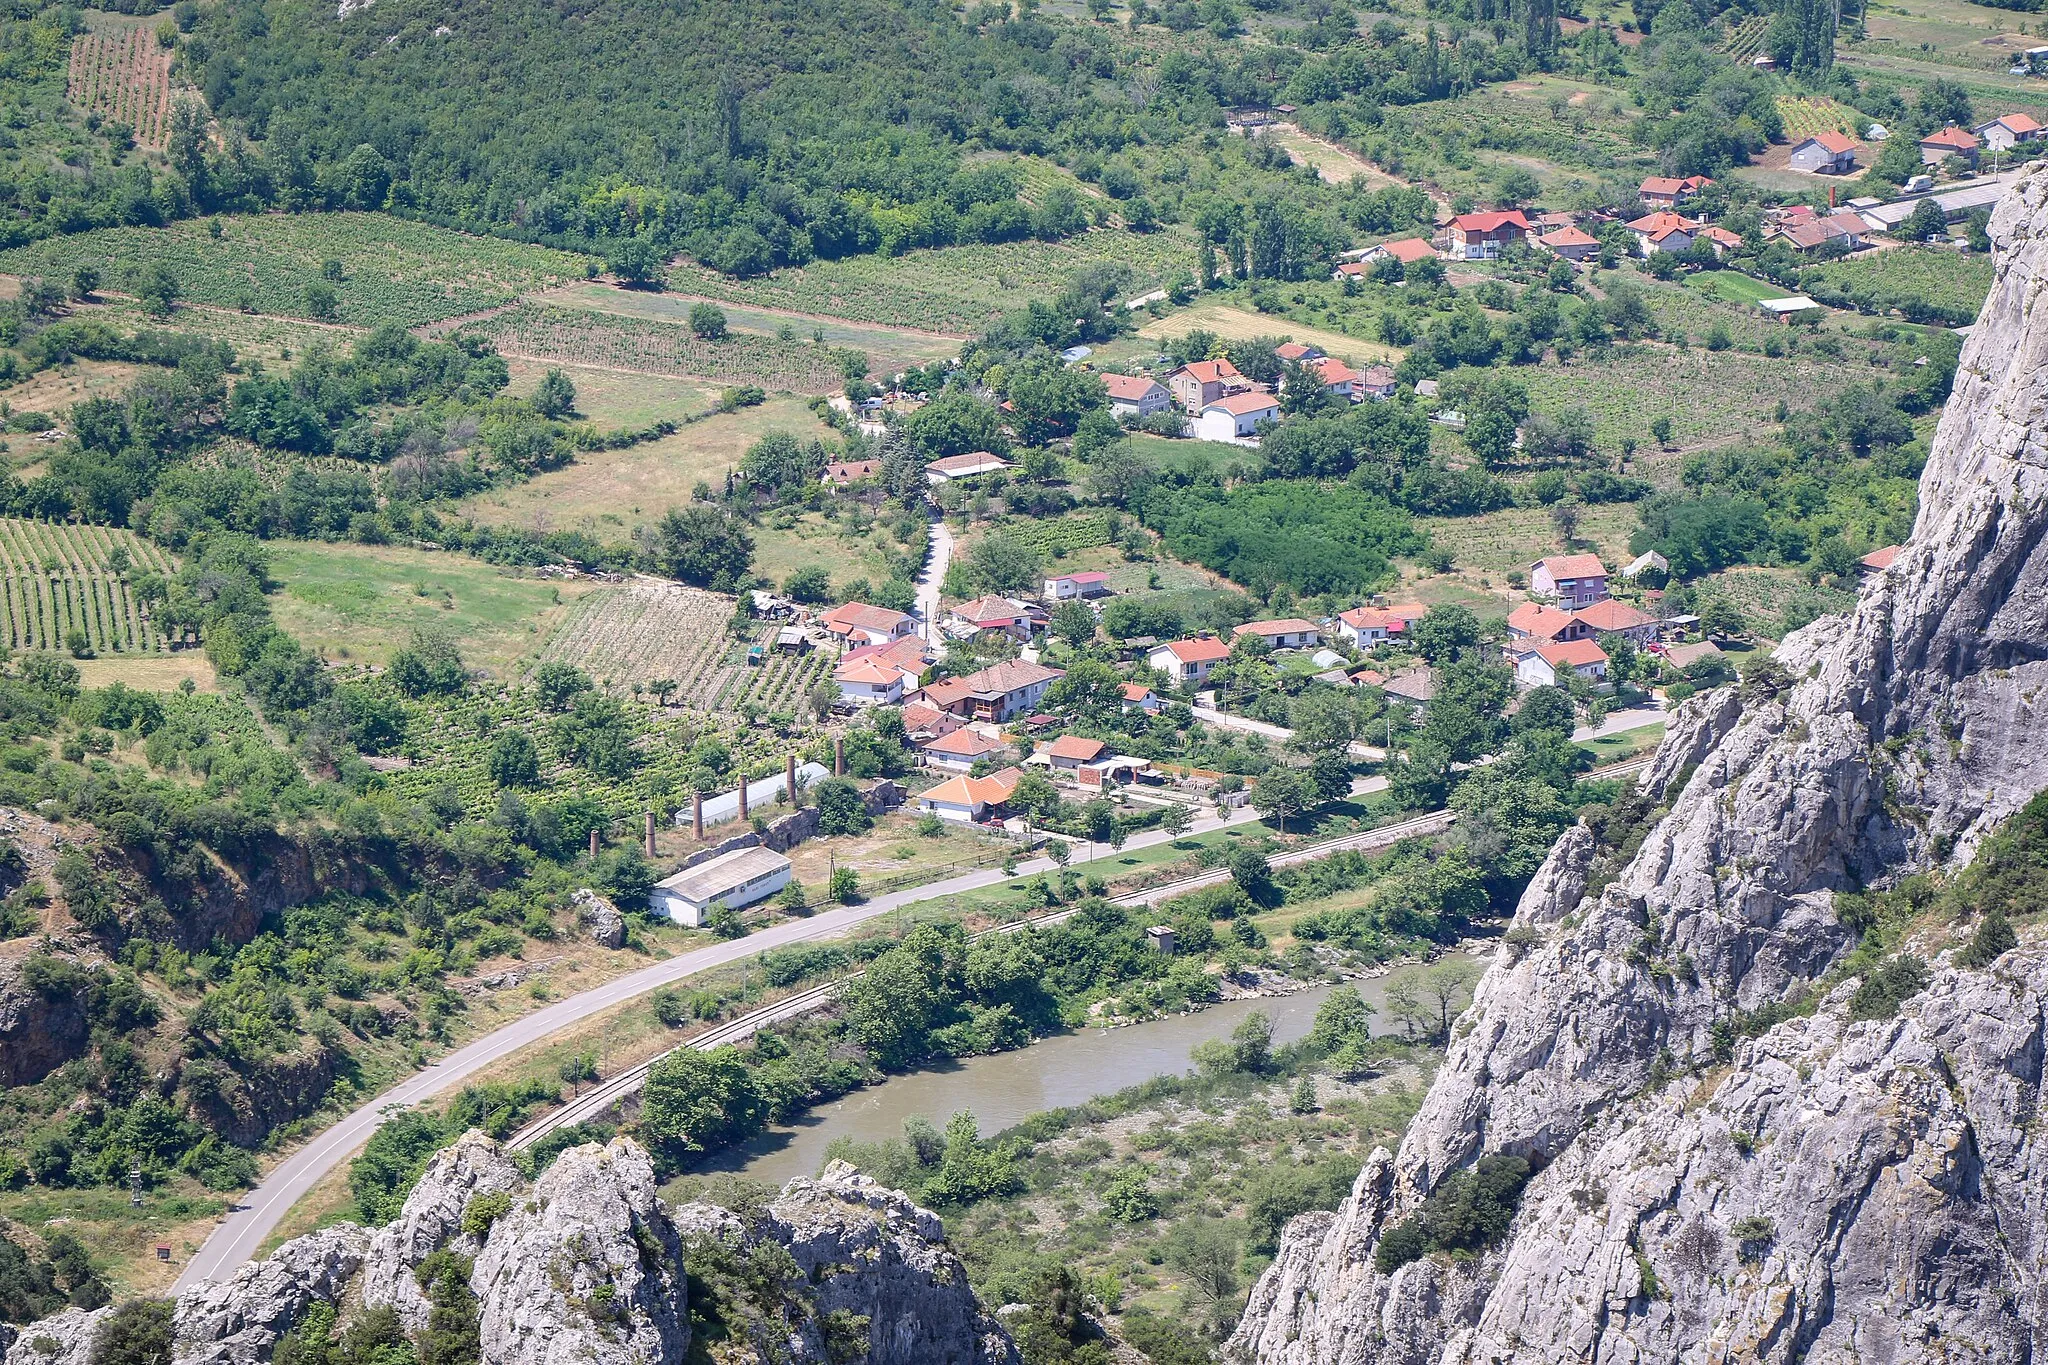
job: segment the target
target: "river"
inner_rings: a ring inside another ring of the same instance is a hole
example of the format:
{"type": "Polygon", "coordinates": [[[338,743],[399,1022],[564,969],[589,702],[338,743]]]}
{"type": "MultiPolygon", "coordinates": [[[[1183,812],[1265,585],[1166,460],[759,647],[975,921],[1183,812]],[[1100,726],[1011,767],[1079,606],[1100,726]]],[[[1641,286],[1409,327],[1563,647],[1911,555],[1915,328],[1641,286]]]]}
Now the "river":
{"type": "MultiPolygon", "coordinates": [[[[842,1135],[867,1143],[900,1137],[906,1118],[923,1114],[942,1128],[949,1116],[963,1109],[973,1111],[985,1136],[1008,1127],[1034,1112],[1075,1105],[1163,1075],[1189,1070],[1193,1049],[1204,1041],[1227,1037],[1248,1014],[1261,1010],[1273,1020],[1276,1046],[1307,1035],[1317,1008],[1335,986],[1324,986],[1285,996],[1229,1001],[1195,1012],[1115,1029],[1095,1029],[1058,1035],[1014,1051],[965,1059],[947,1066],[899,1076],[819,1106],[794,1124],[770,1129],[749,1142],[720,1152],[693,1169],[699,1172],[727,1171],[772,1184],[817,1173],[829,1144],[842,1135]]],[[[1369,1004],[1382,1008],[1385,980],[1378,978],[1354,983],[1369,1004]]]]}

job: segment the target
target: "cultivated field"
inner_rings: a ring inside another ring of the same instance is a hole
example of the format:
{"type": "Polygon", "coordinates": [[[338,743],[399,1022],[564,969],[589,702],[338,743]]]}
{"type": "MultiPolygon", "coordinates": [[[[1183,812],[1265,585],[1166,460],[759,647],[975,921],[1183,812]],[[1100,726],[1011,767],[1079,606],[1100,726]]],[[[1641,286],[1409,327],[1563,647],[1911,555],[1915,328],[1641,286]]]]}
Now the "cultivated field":
{"type": "Polygon", "coordinates": [[[508,357],[509,394],[528,397],[548,370],[559,367],[571,381],[576,393],[575,414],[604,428],[624,427],[641,428],[662,420],[679,421],[705,413],[715,406],[721,388],[713,384],[604,368],[508,357]]]}
{"type": "MultiPolygon", "coordinates": [[[[1455,518],[1419,517],[1415,524],[1431,533],[1437,545],[1451,549],[1458,566],[1488,574],[1504,574],[1511,570],[1526,570],[1535,560],[1564,550],[1546,507],[1507,508],[1480,516],[1455,518]]],[[[1584,507],[1575,535],[1575,549],[1597,552],[1612,567],[1627,563],[1626,542],[1640,522],[1634,504],[1604,504],[1584,507]]]]}
{"type": "Polygon", "coordinates": [[[130,575],[144,572],[173,573],[176,563],[158,547],[124,530],[0,517],[0,599],[4,599],[6,643],[10,649],[69,650],[78,642],[94,653],[161,652],[168,644],[131,593],[130,575]],[[129,568],[116,569],[117,549],[125,555],[129,568]]]}
{"type": "MultiPolygon", "coordinates": [[[[783,313],[718,301],[731,331],[773,338],[788,333],[787,339],[858,350],[869,356],[871,372],[878,375],[959,355],[963,336],[852,323],[842,319],[783,313]]],[[[546,292],[536,298],[536,302],[617,314],[670,324],[687,324],[689,311],[703,299],[673,293],[623,289],[601,283],[581,282],[546,292]]]]}
{"type": "Polygon", "coordinates": [[[1841,133],[1859,141],[1867,123],[1853,108],[1827,97],[1780,95],[1775,100],[1787,143],[1795,145],[1808,137],[1823,133],[1841,133]]]}
{"type": "Polygon", "coordinates": [[[1065,241],[963,246],[912,252],[897,258],[863,255],[782,270],[752,280],[735,280],[687,263],[671,272],[668,285],[676,290],[740,304],[898,327],[965,335],[983,331],[1003,310],[1055,293],[1079,267],[1105,262],[1129,265],[1134,273],[1133,293],[1154,287],[1176,268],[1193,268],[1193,242],[1169,230],[1143,234],[1099,229],[1065,241]]]}
{"type": "MultiPolygon", "coordinates": [[[[93,396],[111,397],[123,390],[142,369],[138,366],[124,363],[83,360],[41,371],[12,385],[0,387],[0,401],[9,413],[44,413],[61,422],[75,403],[93,396]]],[[[50,448],[34,442],[31,436],[18,433],[6,438],[20,457],[41,458],[50,448]]]]}
{"type": "Polygon", "coordinates": [[[1206,330],[1227,341],[1261,337],[1284,337],[1313,346],[1356,366],[1379,361],[1399,361],[1403,350],[1378,342],[1263,314],[1222,302],[1206,302],[1174,311],[1169,317],[1154,320],[1139,329],[1139,336],[1159,342],[1182,336],[1195,329],[1206,330]]]}
{"type": "Polygon", "coordinates": [[[1991,287],[1994,266],[1989,255],[1965,254],[1938,247],[1904,246],[1890,250],[1867,252],[1801,270],[1802,287],[1839,293],[1861,310],[1882,313],[1891,309],[1933,309],[1930,317],[1959,323],[1975,317],[1991,287]]]}
{"type": "Polygon", "coordinates": [[[607,688],[623,691],[636,682],[646,684],[665,679],[678,684],[675,701],[703,710],[716,710],[736,681],[748,671],[726,628],[734,613],[734,599],[683,585],[632,584],[590,594],[547,642],[540,658],[574,664],[607,688]]]}
{"type": "Polygon", "coordinates": [[[598,589],[594,582],[529,579],[460,554],[336,543],[276,541],[269,543],[272,576],[284,586],[269,599],[278,625],[309,648],[331,659],[381,664],[418,629],[446,634],[456,645],[467,665],[499,678],[510,678],[568,614],[577,599],[598,589]]]}
{"type": "MultiPolygon", "coordinates": [[[[617,450],[580,452],[572,464],[518,483],[479,492],[458,504],[461,514],[480,522],[545,531],[585,530],[608,542],[622,540],[636,527],[657,521],[666,510],[686,504],[698,479],[718,486],[751,445],[771,431],[785,431],[806,440],[833,434],[800,399],[780,398],[729,414],[720,413],[687,425],[668,437],[617,450]]],[[[605,414],[583,397],[585,370],[570,373],[579,393],[579,409],[603,423],[626,420],[605,414]]],[[[612,397],[618,404],[652,403],[654,398],[623,390],[612,397]]],[[[619,376],[647,384],[664,383],[639,376],[619,376]]],[[[690,411],[703,412],[704,402],[690,402],[690,411]]],[[[695,392],[686,385],[670,385],[684,394],[695,392]]]]}
{"type": "Polygon", "coordinates": [[[124,25],[80,33],[71,50],[66,96],[70,103],[82,110],[129,126],[138,146],[160,150],[166,146],[172,101],[171,72],[172,55],[144,25],[124,25]]]}
{"type": "Polygon", "coordinates": [[[1756,434],[1774,422],[1777,402],[1808,408],[1819,395],[1835,392],[1864,375],[1866,368],[1805,353],[1778,359],[1740,350],[1711,352],[1697,345],[1683,351],[1664,345],[1617,346],[1604,355],[1586,354],[1566,366],[1552,362],[1513,371],[1527,387],[1536,410],[1554,413],[1578,405],[1594,417],[1596,442],[1604,452],[1617,452],[1624,437],[1638,441],[1638,460],[1654,454],[1649,424],[1660,415],[1671,419],[1674,445],[1689,447],[1756,434]]]}
{"type": "Polygon", "coordinates": [[[736,332],[715,340],[700,339],[686,325],[524,301],[513,307],[466,325],[464,332],[482,337],[506,355],[672,376],[703,378],[726,384],[750,384],[773,390],[824,394],[843,388],[845,380],[839,358],[827,347],[736,332]]]}
{"type": "Polygon", "coordinates": [[[107,288],[126,291],[142,271],[162,264],[174,272],[187,301],[308,318],[307,286],[321,279],[326,261],[340,262],[341,279],[329,282],[338,300],[334,320],[365,327],[388,321],[414,326],[508,304],[519,295],[586,275],[587,259],[543,248],[462,234],[376,214],[360,213],[260,215],[180,222],[164,228],[114,228],[61,236],[0,253],[0,272],[67,278],[82,264],[100,268],[107,288]]]}

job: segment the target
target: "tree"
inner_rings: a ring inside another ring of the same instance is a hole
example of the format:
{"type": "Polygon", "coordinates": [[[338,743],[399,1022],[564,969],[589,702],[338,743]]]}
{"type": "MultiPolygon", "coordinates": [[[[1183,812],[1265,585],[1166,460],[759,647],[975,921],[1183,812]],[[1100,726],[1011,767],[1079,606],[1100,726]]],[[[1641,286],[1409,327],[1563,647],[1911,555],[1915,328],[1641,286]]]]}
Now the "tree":
{"type": "Polygon", "coordinates": [[[1048,840],[1045,849],[1046,856],[1063,869],[1072,859],[1072,848],[1064,839],[1053,838],[1048,840]]]}
{"type": "Polygon", "coordinates": [[[1061,603],[1052,613],[1051,626],[1054,634],[1075,648],[1083,647],[1094,640],[1097,623],[1093,607],[1078,599],[1061,603]]]}
{"type": "Polygon", "coordinates": [[[1920,199],[1903,228],[1904,235],[1913,240],[1926,241],[1940,238],[1945,239],[1948,234],[1947,218],[1942,208],[1931,196],[1920,199]]]}
{"type": "Polygon", "coordinates": [[[91,301],[95,296],[101,282],[100,272],[92,265],[82,265],[74,271],[71,289],[72,297],[79,301],[91,301]]]}
{"type": "Polygon", "coordinates": [[[1460,955],[1441,960],[1423,972],[1420,983],[1421,994],[1427,1006],[1433,1007],[1436,1017],[1435,1038],[1440,1041],[1448,1040],[1451,1023],[1469,1001],[1472,986],[1477,982],[1482,969],[1472,958],[1460,955]]]}
{"type": "Polygon", "coordinates": [[[1038,552],[1030,543],[1005,530],[993,530],[982,536],[968,553],[967,563],[976,582],[987,592],[1009,595],[1027,592],[1038,580],[1044,564],[1038,552]]]}
{"type": "Polygon", "coordinates": [[[1250,847],[1238,846],[1231,850],[1227,864],[1233,883],[1254,903],[1264,903],[1273,893],[1270,864],[1263,854],[1250,847]]]}
{"type": "Polygon", "coordinates": [[[674,1153],[703,1151],[750,1134],[765,1115],[765,1104],[737,1047],[723,1046],[705,1052],[685,1047],[666,1054],[652,1066],[646,1080],[642,1098],[641,1129],[650,1141],[674,1153]]]}
{"type": "Polygon", "coordinates": [[[1193,816],[1186,806],[1175,804],[1168,807],[1162,815],[1161,828],[1176,840],[1186,832],[1192,824],[1193,816]]]}
{"type": "Polygon", "coordinates": [[[1550,516],[1558,533],[1562,547],[1569,549],[1574,539],[1582,511],[1582,505],[1575,499],[1565,499],[1550,507],[1550,516]]]}
{"type": "Polygon", "coordinates": [[[1224,1220],[1199,1217],[1185,1219],[1175,1225],[1164,1242],[1167,1262],[1185,1275],[1191,1288],[1211,1304],[1220,1308],[1234,1300],[1239,1281],[1240,1240],[1233,1226],[1224,1220]]]}
{"type": "Polygon", "coordinates": [[[338,311],[340,297],[331,284],[324,280],[313,280],[304,287],[305,304],[309,315],[316,319],[325,320],[334,318],[338,311]]]}
{"type": "Polygon", "coordinates": [[[1355,1074],[1368,1064],[1371,1037],[1370,1020],[1375,1011],[1354,987],[1342,986],[1333,991],[1319,1007],[1309,1037],[1309,1044],[1341,1075],[1355,1074]]]}
{"type": "Polygon", "coordinates": [[[541,664],[536,671],[533,680],[538,698],[545,709],[552,711],[563,711],[578,693],[590,691],[594,686],[590,678],[579,667],[557,661],[549,661],[541,664]]]}
{"type": "Polygon", "coordinates": [[[401,694],[414,700],[432,695],[448,695],[462,691],[467,682],[467,671],[452,641],[440,634],[426,631],[415,631],[410,644],[391,655],[386,675],[401,694]]]}
{"type": "Polygon", "coordinates": [[[1313,1076],[1305,1075],[1300,1078],[1290,1101],[1290,1110],[1299,1115],[1307,1115],[1316,1112],[1319,1107],[1316,1085],[1313,1076]]]}
{"type": "Polygon", "coordinates": [[[1746,628],[1746,622],[1739,608],[1728,597],[1716,595],[1704,603],[1700,610],[1701,629],[1706,636],[1717,638],[1730,638],[1741,635],[1746,628]]]}
{"type": "Polygon", "coordinates": [[[830,898],[842,904],[852,904],[860,900],[858,875],[852,867],[840,866],[833,871],[828,882],[828,894],[830,898]]]}
{"type": "Polygon", "coordinates": [[[857,834],[871,828],[874,822],[859,788],[847,778],[833,777],[819,783],[812,792],[819,815],[819,831],[827,836],[857,834]]]}
{"type": "Polygon", "coordinates": [[[573,414],[576,406],[576,393],[573,383],[560,368],[549,368],[544,373],[537,385],[531,401],[534,409],[543,416],[552,419],[559,419],[573,414]]]}
{"type": "Polygon", "coordinates": [[[945,1144],[938,1171],[927,1181],[922,1192],[929,1202],[942,1206],[963,1206],[1011,1192],[1018,1184],[1015,1168],[1015,1148],[1009,1143],[985,1143],[980,1139],[974,1114],[963,1110],[953,1115],[945,1128],[945,1144]]]}
{"type": "Polygon", "coordinates": [[[726,314],[715,304],[700,302],[691,307],[688,317],[688,325],[695,336],[703,340],[721,340],[727,335],[728,323],[726,314]]]}
{"type": "Polygon", "coordinates": [[[821,603],[828,599],[830,592],[828,573],[824,566],[812,564],[799,567],[784,580],[783,593],[793,601],[801,603],[821,603]]]}
{"type": "Polygon", "coordinates": [[[158,264],[146,271],[137,283],[136,292],[149,316],[160,320],[170,317],[182,293],[182,287],[175,273],[167,266],[158,264]]]}
{"type": "Polygon", "coordinates": [[[668,510],[655,530],[651,559],[660,572],[683,582],[721,592],[733,591],[750,569],[755,542],[738,518],[717,508],[701,504],[668,510]]]}
{"type": "Polygon", "coordinates": [[[539,757],[537,747],[523,731],[511,730],[500,737],[489,755],[488,770],[492,781],[500,787],[527,787],[537,782],[539,775],[539,757]]]}
{"type": "Polygon", "coordinates": [[[172,1301],[160,1299],[133,1299],[121,1304],[101,1323],[92,1338],[88,1365],[168,1365],[173,1353],[172,1301]]]}
{"type": "Polygon", "coordinates": [[[1650,422],[1650,430],[1653,438],[1661,448],[1668,448],[1673,434],[1673,423],[1669,416],[1659,415],[1650,422]]]}
{"type": "Polygon", "coordinates": [[[1448,663],[1463,651],[1476,647],[1480,638],[1480,626],[1477,618],[1470,608],[1454,604],[1435,608],[1412,628],[1413,643],[1418,652],[1433,666],[1448,663]]]}
{"type": "Polygon", "coordinates": [[[2018,946],[2017,936],[2001,908],[1994,906],[1981,919],[1970,940],[1960,955],[1961,964],[1973,968],[1987,967],[2005,953],[2018,946]]]}
{"type": "Polygon", "coordinates": [[[1252,805],[1265,817],[1275,820],[1280,833],[1285,833],[1288,819],[1300,815],[1317,804],[1316,795],[1299,770],[1285,767],[1275,767],[1259,778],[1251,797],[1252,805]]]}
{"type": "Polygon", "coordinates": [[[659,278],[663,263],[659,253],[650,242],[643,238],[631,237],[611,245],[606,258],[607,269],[620,280],[632,285],[642,285],[659,278]]]}

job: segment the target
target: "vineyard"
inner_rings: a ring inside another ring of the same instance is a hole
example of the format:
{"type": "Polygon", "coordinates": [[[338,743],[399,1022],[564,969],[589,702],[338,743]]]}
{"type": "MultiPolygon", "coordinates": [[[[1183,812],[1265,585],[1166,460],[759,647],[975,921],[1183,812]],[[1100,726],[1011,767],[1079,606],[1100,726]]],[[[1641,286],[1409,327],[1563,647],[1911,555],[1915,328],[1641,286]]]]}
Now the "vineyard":
{"type": "Polygon", "coordinates": [[[1975,318],[1992,284],[1993,266],[1990,255],[1973,253],[1967,256],[1935,247],[1907,246],[1893,250],[1867,253],[1802,269],[1799,275],[1800,288],[1822,302],[1880,314],[1898,308],[1910,321],[1964,325],[1975,318]]]}
{"type": "Polygon", "coordinates": [[[728,301],[886,325],[960,334],[981,333],[1004,309],[1017,306],[1024,298],[1052,296],[1080,267],[1105,262],[1128,264],[1134,272],[1133,293],[1155,287],[1177,268],[1193,268],[1194,248],[1189,240],[1169,230],[1143,234],[1097,230],[1060,242],[1033,241],[920,250],[898,257],[862,255],[781,270],[751,280],[738,280],[689,264],[672,271],[669,284],[680,291],[728,301]]]}
{"type": "Polygon", "coordinates": [[[545,248],[481,238],[369,213],[296,213],[185,221],[162,228],[114,228],[62,235],[0,253],[0,272],[68,279],[81,265],[99,268],[108,288],[128,291],[143,272],[162,265],[174,273],[187,302],[302,317],[309,316],[306,286],[320,280],[329,262],[339,263],[341,279],[330,281],[337,302],[332,321],[361,326],[390,322],[413,326],[502,306],[518,296],[588,274],[586,258],[545,248]]]}
{"type": "Polygon", "coordinates": [[[176,565],[164,551],[126,531],[79,525],[0,518],[0,599],[5,599],[5,642],[10,649],[69,650],[75,632],[81,632],[87,648],[99,653],[161,651],[167,643],[133,596],[127,574],[114,568],[115,549],[124,551],[134,572],[172,573],[176,565]]]}
{"type": "Polygon", "coordinates": [[[1011,520],[1004,525],[1006,532],[1018,540],[1033,547],[1042,557],[1050,559],[1065,554],[1110,544],[1111,538],[1107,513],[1100,511],[1093,511],[1052,519],[1011,520]]]}
{"type": "Polygon", "coordinates": [[[484,338],[504,354],[538,360],[705,379],[727,384],[749,384],[780,391],[828,394],[845,386],[839,351],[797,341],[732,332],[715,341],[698,338],[688,327],[621,315],[523,302],[513,308],[466,326],[464,332],[484,338]]]}
{"type": "Polygon", "coordinates": [[[1786,143],[1795,145],[1807,137],[1823,133],[1843,133],[1852,138],[1860,138],[1863,122],[1857,111],[1828,97],[1781,96],[1774,100],[1782,121],[1786,143]]]}
{"type": "Polygon", "coordinates": [[[1749,16],[1730,31],[1722,46],[1725,53],[1737,61],[1746,61],[1758,53],[1769,31],[1773,18],[1770,14],[1749,16]]]}
{"type": "Polygon", "coordinates": [[[79,109],[129,126],[139,147],[161,150],[167,145],[172,96],[170,73],[172,54],[146,29],[138,25],[107,32],[85,32],[77,38],[71,51],[66,98],[79,109]]]}
{"type": "Polygon", "coordinates": [[[573,664],[614,691],[664,678],[678,683],[677,701],[709,711],[744,665],[728,660],[734,649],[726,629],[734,610],[732,599],[682,585],[635,585],[588,595],[549,640],[540,658],[573,664]]]}

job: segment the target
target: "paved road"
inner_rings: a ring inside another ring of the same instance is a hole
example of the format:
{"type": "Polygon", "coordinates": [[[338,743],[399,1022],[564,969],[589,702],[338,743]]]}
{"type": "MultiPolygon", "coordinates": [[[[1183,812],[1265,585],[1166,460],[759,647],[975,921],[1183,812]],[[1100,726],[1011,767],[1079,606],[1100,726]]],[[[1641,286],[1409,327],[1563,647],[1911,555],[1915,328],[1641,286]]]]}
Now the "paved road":
{"type": "Polygon", "coordinates": [[[941,586],[951,561],[954,544],[953,536],[942,516],[930,522],[930,536],[927,562],[916,582],[916,609],[922,621],[922,633],[928,644],[937,647],[944,643],[939,627],[941,586]]]}
{"type": "MultiPolygon", "coordinates": [[[[696,974],[793,942],[839,935],[857,925],[915,903],[984,888],[1006,880],[1001,868],[990,868],[775,925],[744,938],[713,944],[651,965],[548,1006],[466,1044],[355,1110],[295,1151],[231,1209],[179,1276],[177,1289],[226,1275],[251,1258],[291,1207],[360,1146],[390,1114],[448,1092],[504,1058],[611,1007],[696,974]]],[[[1248,808],[1193,821],[1187,834],[1199,834],[1256,821],[1256,813],[1248,808]]],[[[1162,830],[1132,835],[1122,853],[1149,847],[1178,838],[1162,830]]],[[[1083,845],[1071,860],[1072,867],[1122,854],[1104,845],[1083,845]]],[[[1057,865],[1047,857],[1021,861],[1018,873],[1028,875],[1054,870],[1057,865]]]]}

